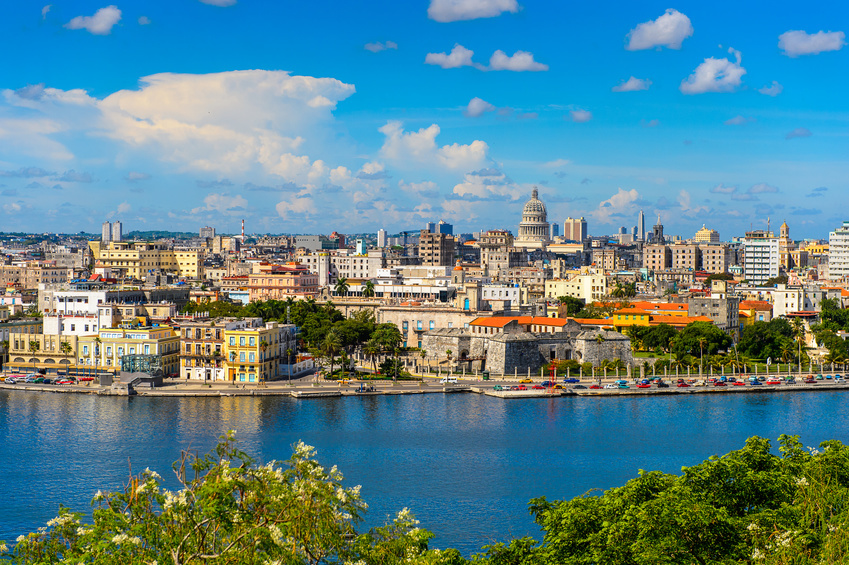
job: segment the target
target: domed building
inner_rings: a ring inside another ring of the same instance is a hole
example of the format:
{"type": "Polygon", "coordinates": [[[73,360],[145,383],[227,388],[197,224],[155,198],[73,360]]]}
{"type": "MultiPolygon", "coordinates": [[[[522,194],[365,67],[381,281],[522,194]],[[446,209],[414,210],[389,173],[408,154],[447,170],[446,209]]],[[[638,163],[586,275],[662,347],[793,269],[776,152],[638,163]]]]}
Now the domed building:
{"type": "Polygon", "coordinates": [[[532,249],[544,248],[550,241],[550,225],[547,220],[547,213],[545,205],[538,197],[538,190],[534,187],[531,198],[524,206],[522,215],[522,219],[519,225],[518,236],[514,241],[514,246],[523,248],[532,249]]]}

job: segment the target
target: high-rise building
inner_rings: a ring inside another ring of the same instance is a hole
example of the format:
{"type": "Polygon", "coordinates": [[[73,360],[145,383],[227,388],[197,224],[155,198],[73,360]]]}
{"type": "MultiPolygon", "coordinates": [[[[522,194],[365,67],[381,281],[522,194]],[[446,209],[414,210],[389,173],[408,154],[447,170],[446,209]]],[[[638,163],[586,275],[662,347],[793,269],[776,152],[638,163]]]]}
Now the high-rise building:
{"type": "Polygon", "coordinates": [[[559,236],[559,229],[560,225],[556,222],[552,222],[551,225],[551,237],[552,239],[559,236]]]}
{"type": "Polygon", "coordinates": [[[215,228],[213,227],[206,226],[199,229],[199,237],[202,239],[211,239],[215,237],[215,228]]]}
{"type": "Polygon", "coordinates": [[[425,229],[429,232],[433,233],[437,233],[436,228],[436,223],[434,222],[429,222],[427,223],[426,224],[425,229]]]}
{"type": "Polygon", "coordinates": [[[638,217],[638,222],[636,228],[636,238],[641,241],[645,241],[646,236],[645,225],[645,218],[643,210],[640,210],[638,217]]]}
{"type": "Polygon", "coordinates": [[[843,279],[849,275],[849,221],[843,221],[842,226],[829,233],[828,264],[828,272],[829,278],[834,280],[843,279]]]}
{"type": "Polygon", "coordinates": [[[111,241],[119,242],[122,241],[122,224],[119,220],[112,223],[111,237],[111,241]]]}
{"type": "Polygon", "coordinates": [[[111,223],[107,221],[102,224],[102,236],[101,240],[104,245],[109,243],[111,240],[111,223]]]}
{"type": "Polygon", "coordinates": [[[439,233],[449,235],[453,235],[453,225],[445,222],[444,220],[440,220],[436,226],[436,232],[439,233]]]}
{"type": "Polygon", "coordinates": [[[744,253],[744,277],[752,284],[764,284],[768,279],[779,276],[779,241],[771,231],[757,230],[748,232],[742,240],[744,253]]]}
{"type": "Polygon", "coordinates": [[[387,244],[387,233],[385,229],[379,229],[377,233],[377,248],[385,248],[387,244]]]}
{"type": "Polygon", "coordinates": [[[587,223],[584,217],[576,219],[569,217],[564,221],[564,231],[563,235],[565,239],[573,241],[581,242],[587,239],[587,223]]]}
{"type": "Polygon", "coordinates": [[[431,266],[451,266],[454,260],[455,242],[453,236],[439,233],[430,232],[421,230],[419,240],[419,256],[422,265],[431,266]]]}

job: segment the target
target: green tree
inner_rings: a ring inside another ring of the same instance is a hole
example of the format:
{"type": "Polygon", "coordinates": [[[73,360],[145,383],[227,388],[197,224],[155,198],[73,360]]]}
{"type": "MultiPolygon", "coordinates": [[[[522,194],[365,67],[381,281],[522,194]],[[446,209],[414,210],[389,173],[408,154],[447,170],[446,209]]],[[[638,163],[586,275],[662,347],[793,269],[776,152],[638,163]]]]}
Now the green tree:
{"type": "Polygon", "coordinates": [[[694,355],[713,354],[720,350],[725,350],[732,342],[730,336],[710,322],[692,322],[679,332],[671,347],[673,353],[694,355]]]}
{"type": "Polygon", "coordinates": [[[35,340],[30,340],[28,344],[28,349],[33,357],[33,372],[37,371],[36,370],[36,364],[37,360],[34,355],[40,350],[40,343],[35,340]]]}
{"type": "Polygon", "coordinates": [[[43,528],[19,538],[10,560],[15,563],[88,563],[98,565],[124,564],[139,565],[155,563],[205,565],[286,563],[310,565],[359,562],[389,564],[453,565],[465,562],[455,550],[442,551],[428,550],[429,532],[417,527],[418,523],[405,507],[386,525],[361,533],[357,529],[367,511],[358,487],[345,487],[337,467],[326,469],[315,460],[315,449],[299,441],[290,460],[257,466],[251,457],[236,448],[232,433],[227,434],[211,453],[197,458],[187,451],[173,467],[180,486],[175,492],[163,489],[160,475],[148,469],[130,478],[124,491],[96,494],[92,502],[94,508],[90,522],[84,523],[81,515],[64,508],[43,528]]]}
{"type": "Polygon", "coordinates": [[[336,296],[345,296],[349,289],[350,285],[345,277],[340,277],[337,281],[334,288],[336,296]]]}
{"type": "Polygon", "coordinates": [[[0,340],[0,345],[3,349],[3,368],[5,368],[8,362],[9,354],[10,340],[0,340]]]}
{"type": "Polygon", "coordinates": [[[375,285],[371,280],[367,280],[363,285],[362,290],[362,297],[375,297],[375,285]]]}
{"type": "Polygon", "coordinates": [[[574,317],[586,306],[583,300],[570,296],[562,296],[557,298],[559,305],[565,305],[566,309],[566,317],[574,317]]]}

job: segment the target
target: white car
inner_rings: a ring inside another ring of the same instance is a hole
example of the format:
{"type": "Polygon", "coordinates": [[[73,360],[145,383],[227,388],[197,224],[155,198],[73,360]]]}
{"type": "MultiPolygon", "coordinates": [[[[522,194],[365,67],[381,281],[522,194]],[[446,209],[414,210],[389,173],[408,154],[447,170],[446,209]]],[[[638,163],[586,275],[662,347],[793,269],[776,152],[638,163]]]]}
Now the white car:
{"type": "Polygon", "coordinates": [[[619,385],[610,383],[612,384],[607,384],[603,387],[606,389],[619,389],[619,385]]]}
{"type": "Polygon", "coordinates": [[[458,381],[456,377],[443,377],[439,382],[442,384],[456,384],[458,381]]]}

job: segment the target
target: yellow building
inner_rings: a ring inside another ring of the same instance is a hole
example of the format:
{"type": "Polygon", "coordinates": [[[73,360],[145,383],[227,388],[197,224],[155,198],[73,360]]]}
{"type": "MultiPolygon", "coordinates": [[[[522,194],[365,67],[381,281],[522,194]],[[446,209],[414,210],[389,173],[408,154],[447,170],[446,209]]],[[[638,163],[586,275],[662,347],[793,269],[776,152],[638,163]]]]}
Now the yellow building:
{"type": "Polygon", "coordinates": [[[93,241],[88,243],[94,259],[95,270],[108,271],[117,275],[136,278],[141,278],[149,271],[160,271],[176,273],[179,277],[189,279],[201,279],[202,273],[203,253],[197,250],[185,251],[176,251],[164,244],[149,242],[109,242],[105,248],[99,241],[93,241]]]}
{"type": "Polygon", "coordinates": [[[282,327],[276,322],[267,322],[264,327],[245,328],[224,331],[224,360],[231,381],[239,383],[258,383],[273,379],[279,374],[279,367],[285,355],[284,347],[292,347],[288,340],[289,332],[286,327],[282,327]]]}
{"type": "Polygon", "coordinates": [[[616,330],[621,332],[623,328],[637,325],[642,326],[650,326],[651,316],[647,311],[636,308],[626,308],[614,312],[612,316],[612,324],[616,330]]]}
{"type": "Polygon", "coordinates": [[[179,336],[170,326],[143,326],[141,327],[102,328],[98,334],[79,337],[77,348],[77,362],[80,367],[105,369],[112,373],[118,373],[121,369],[121,358],[125,355],[149,355],[160,356],[160,365],[165,376],[179,374],[179,336]],[[96,342],[99,337],[100,343],[96,342]]]}

